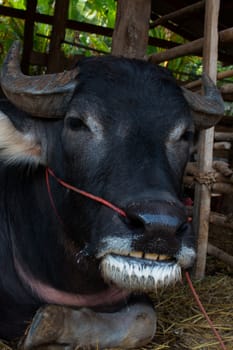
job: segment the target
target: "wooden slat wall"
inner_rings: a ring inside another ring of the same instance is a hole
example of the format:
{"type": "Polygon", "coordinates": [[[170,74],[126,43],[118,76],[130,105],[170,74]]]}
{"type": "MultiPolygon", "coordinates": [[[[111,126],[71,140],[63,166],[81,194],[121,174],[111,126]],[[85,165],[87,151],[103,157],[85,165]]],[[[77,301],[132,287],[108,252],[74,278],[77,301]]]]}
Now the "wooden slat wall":
{"type": "Polygon", "coordinates": [[[35,16],[37,4],[37,0],[27,0],[27,7],[25,19],[24,34],[24,38],[27,38],[24,42],[22,57],[22,62],[21,67],[24,74],[28,74],[29,73],[30,55],[33,49],[34,26],[34,24],[35,16]]]}

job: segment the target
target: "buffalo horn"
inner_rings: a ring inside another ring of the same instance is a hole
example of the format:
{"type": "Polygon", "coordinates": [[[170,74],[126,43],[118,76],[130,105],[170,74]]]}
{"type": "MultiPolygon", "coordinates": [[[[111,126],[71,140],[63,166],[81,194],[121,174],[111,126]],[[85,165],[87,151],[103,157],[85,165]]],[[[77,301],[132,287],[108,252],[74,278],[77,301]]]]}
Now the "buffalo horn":
{"type": "Polygon", "coordinates": [[[224,115],[224,102],[220,92],[215,85],[208,75],[203,74],[202,79],[204,90],[205,95],[201,95],[193,92],[185,88],[182,88],[183,94],[191,109],[194,120],[195,125],[197,129],[204,129],[209,128],[217,124],[224,115]]]}
{"type": "Polygon", "coordinates": [[[49,74],[38,76],[27,76],[22,73],[20,67],[20,50],[21,46],[19,40],[13,43],[3,64],[1,74],[1,87],[5,94],[12,103],[24,111],[34,116],[52,118],[60,118],[65,115],[68,105],[72,97],[75,88],[77,84],[76,78],[78,74],[77,68],[72,70],[61,73],[53,74],[49,74]]]}

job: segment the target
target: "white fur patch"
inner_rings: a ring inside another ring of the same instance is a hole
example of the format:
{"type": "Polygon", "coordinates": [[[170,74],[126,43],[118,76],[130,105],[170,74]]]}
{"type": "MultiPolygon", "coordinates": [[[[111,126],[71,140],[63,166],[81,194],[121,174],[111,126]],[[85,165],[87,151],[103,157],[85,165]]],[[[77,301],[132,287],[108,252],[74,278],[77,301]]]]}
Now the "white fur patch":
{"type": "Polygon", "coordinates": [[[103,277],[107,282],[113,282],[117,286],[124,289],[135,291],[156,291],[160,287],[165,287],[170,284],[174,283],[181,279],[181,266],[175,262],[160,262],[142,259],[138,259],[130,258],[118,255],[107,254],[102,260],[101,265],[101,269],[103,277]]]}
{"type": "Polygon", "coordinates": [[[175,125],[175,127],[171,132],[170,130],[168,142],[173,142],[178,141],[184,132],[186,128],[186,125],[182,123],[175,125]]]}
{"type": "Polygon", "coordinates": [[[177,261],[180,266],[184,269],[188,268],[193,265],[194,261],[196,257],[196,254],[194,249],[186,246],[182,246],[180,250],[176,256],[177,261]]]}
{"type": "Polygon", "coordinates": [[[97,120],[99,119],[89,116],[88,116],[86,120],[86,122],[91,131],[95,134],[96,137],[99,141],[103,139],[104,133],[103,127],[101,123],[97,120]]]}
{"type": "Polygon", "coordinates": [[[41,159],[41,147],[36,142],[33,136],[29,133],[24,134],[17,130],[14,126],[10,120],[4,113],[0,111],[0,158],[4,160],[6,163],[17,164],[22,163],[26,163],[30,165],[38,165],[41,159]]]}

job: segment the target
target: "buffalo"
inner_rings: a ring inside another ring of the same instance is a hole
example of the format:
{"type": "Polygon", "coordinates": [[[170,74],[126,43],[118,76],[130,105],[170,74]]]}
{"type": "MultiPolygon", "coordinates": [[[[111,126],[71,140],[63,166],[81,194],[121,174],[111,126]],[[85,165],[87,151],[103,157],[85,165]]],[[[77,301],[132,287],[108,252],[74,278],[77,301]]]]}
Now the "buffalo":
{"type": "Polygon", "coordinates": [[[167,70],[144,61],[111,56],[84,58],[71,70],[62,73],[28,77],[20,71],[20,44],[16,41],[10,50],[3,64],[1,75],[1,86],[7,98],[1,101],[0,124],[0,207],[0,337],[7,340],[21,339],[21,349],[46,348],[73,349],[77,347],[117,347],[130,348],[146,344],[153,338],[156,328],[156,314],[147,293],[177,282],[181,277],[181,270],[190,268],[195,260],[195,239],[182,200],[182,178],[189,156],[195,125],[199,128],[206,128],[216,123],[223,113],[223,103],[217,90],[208,77],[204,77],[206,96],[197,95],[178,86],[175,80],[167,70]],[[82,191],[87,191],[91,196],[83,195],[82,191]]]}

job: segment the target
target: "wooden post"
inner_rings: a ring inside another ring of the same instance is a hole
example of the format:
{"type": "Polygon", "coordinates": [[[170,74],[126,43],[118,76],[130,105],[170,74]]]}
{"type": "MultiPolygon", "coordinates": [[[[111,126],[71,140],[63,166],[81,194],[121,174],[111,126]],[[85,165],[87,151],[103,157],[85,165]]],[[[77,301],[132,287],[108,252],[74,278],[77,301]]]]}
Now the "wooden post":
{"type": "Polygon", "coordinates": [[[29,72],[30,56],[33,49],[33,43],[34,27],[34,23],[37,4],[37,0],[27,0],[27,4],[25,17],[24,30],[24,43],[22,57],[21,69],[24,74],[28,74],[29,72]]]}
{"type": "Polygon", "coordinates": [[[151,7],[151,0],[118,0],[117,5],[117,12],[115,30],[114,28],[112,43],[112,55],[121,55],[126,57],[135,58],[139,58],[143,59],[145,57],[148,40],[149,21],[150,17],[151,7]]]}
{"type": "Polygon", "coordinates": [[[61,51],[61,45],[65,37],[65,33],[67,17],[68,13],[69,0],[56,0],[54,13],[53,20],[53,26],[50,43],[49,50],[47,73],[55,73],[63,70],[62,64],[63,58],[61,51]]]}
{"type": "MultiPolygon", "coordinates": [[[[193,223],[195,232],[197,237],[197,258],[195,270],[195,277],[199,279],[203,278],[205,273],[208,238],[211,194],[208,187],[204,184],[199,184],[197,183],[195,187],[195,199],[193,223]]],[[[203,48],[203,70],[210,76],[212,80],[216,82],[218,49],[218,17],[220,4],[220,0],[206,0],[205,11],[204,43],[203,48]]],[[[214,131],[214,127],[200,132],[200,137],[198,155],[198,168],[201,173],[206,173],[212,171],[213,151],[214,131]]]]}

